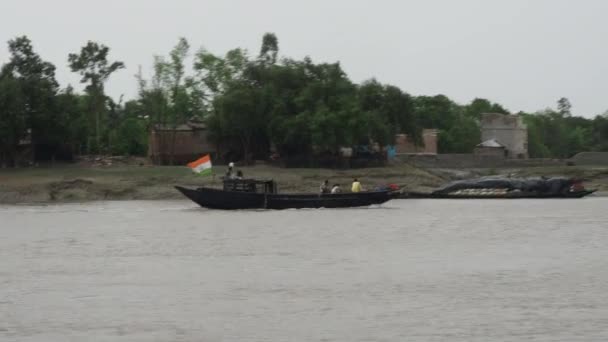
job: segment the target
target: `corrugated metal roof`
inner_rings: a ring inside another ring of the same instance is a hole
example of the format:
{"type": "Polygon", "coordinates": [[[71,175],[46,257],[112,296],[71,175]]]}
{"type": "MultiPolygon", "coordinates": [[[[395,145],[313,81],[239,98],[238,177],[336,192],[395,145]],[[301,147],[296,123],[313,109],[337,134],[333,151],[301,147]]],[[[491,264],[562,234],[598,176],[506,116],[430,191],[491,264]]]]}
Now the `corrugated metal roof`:
{"type": "Polygon", "coordinates": [[[495,139],[489,139],[477,145],[477,147],[493,147],[497,148],[502,147],[506,147],[503,145],[495,139]]]}

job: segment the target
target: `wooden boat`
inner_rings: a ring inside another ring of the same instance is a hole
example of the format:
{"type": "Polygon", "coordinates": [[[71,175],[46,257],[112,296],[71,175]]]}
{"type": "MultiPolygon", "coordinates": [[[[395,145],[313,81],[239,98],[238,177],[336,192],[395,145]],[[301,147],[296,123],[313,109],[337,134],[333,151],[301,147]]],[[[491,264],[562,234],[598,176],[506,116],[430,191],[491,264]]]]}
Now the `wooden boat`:
{"type": "Polygon", "coordinates": [[[290,193],[280,194],[274,181],[249,180],[224,180],[224,189],[218,189],[204,187],[193,189],[178,186],[174,187],[188,198],[202,207],[227,210],[242,209],[266,209],[335,208],[358,207],[384,203],[395,197],[392,191],[375,191],[355,193],[323,194],[304,194],[290,193]]]}
{"type": "Polygon", "coordinates": [[[597,190],[584,190],[580,191],[576,191],[555,194],[547,193],[514,191],[503,193],[478,193],[476,194],[468,193],[455,194],[451,193],[447,194],[415,192],[405,192],[398,195],[397,198],[404,199],[512,199],[535,198],[581,198],[592,194],[597,190]]]}

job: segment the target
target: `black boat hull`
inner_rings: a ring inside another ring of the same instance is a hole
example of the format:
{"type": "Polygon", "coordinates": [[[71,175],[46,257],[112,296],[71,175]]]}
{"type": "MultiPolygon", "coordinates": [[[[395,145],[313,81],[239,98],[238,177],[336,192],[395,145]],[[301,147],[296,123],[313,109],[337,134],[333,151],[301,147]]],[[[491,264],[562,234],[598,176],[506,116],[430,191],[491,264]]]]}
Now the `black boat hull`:
{"type": "Polygon", "coordinates": [[[379,191],[375,192],[350,193],[332,194],[276,194],[268,195],[267,206],[268,209],[312,208],[335,208],[360,207],[384,203],[390,200],[392,195],[387,191],[379,191]]]}
{"type": "Polygon", "coordinates": [[[502,194],[439,194],[415,192],[406,192],[401,194],[396,198],[403,199],[513,199],[536,198],[542,199],[553,198],[581,198],[589,195],[595,192],[597,190],[585,190],[581,191],[553,194],[529,192],[513,192],[502,194]]]}
{"type": "Polygon", "coordinates": [[[336,208],[359,207],[385,203],[394,197],[392,193],[388,191],[382,191],[355,193],[327,194],[270,194],[220,190],[211,188],[204,188],[192,189],[176,186],[175,188],[188,198],[202,207],[214,209],[234,210],[235,209],[291,209],[314,208],[336,208]]]}
{"type": "Polygon", "coordinates": [[[216,189],[208,188],[190,189],[178,186],[174,187],[188,198],[202,207],[214,209],[223,209],[227,210],[234,209],[253,209],[264,208],[264,203],[265,199],[263,194],[246,192],[232,191],[227,191],[216,189]]]}

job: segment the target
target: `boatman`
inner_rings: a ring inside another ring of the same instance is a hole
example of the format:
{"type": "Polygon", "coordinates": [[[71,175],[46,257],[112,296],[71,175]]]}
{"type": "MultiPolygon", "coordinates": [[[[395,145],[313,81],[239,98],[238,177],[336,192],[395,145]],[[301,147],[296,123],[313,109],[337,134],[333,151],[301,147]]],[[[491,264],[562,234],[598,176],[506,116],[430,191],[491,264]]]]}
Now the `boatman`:
{"type": "Polygon", "coordinates": [[[225,179],[236,179],[236,176],[234,172],[234,163],[232,162],[230,162],[228,166],[228,169],[225,175],[225,179]]]}
{"type": "Polygon", "coordinates": [[[359,182],[357,178],[355,178],[352,184],[351,192],[352,191],[354,193],[358,193],[362,191],[361,183],[359,182]]]}
{"type": "Polygon", "coordinates": [[[330,190],[329,182],[330,181],[326,180],[321,184],[320,188],[320,192],[321,194],[325,194],[330,193],[331,188],[330,190]]]}

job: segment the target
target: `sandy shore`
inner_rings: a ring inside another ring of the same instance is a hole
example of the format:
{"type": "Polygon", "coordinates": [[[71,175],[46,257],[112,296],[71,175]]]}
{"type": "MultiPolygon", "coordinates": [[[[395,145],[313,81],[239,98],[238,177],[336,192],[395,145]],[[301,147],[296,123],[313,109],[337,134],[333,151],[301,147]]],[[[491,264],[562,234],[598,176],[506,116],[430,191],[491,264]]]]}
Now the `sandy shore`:
{"type": "MultiPolygon", "coordinates": [[[[0,170],[0,203],[6,204],[25,203],[79,202],[101,200],[145,200],[178,199],[183,197],[173,187],[174,185],[193,186],[221,186],[220,176],[225,172],[225,167],[214,167],[217,177],[202,177],[192,173],[188,168],[181,166],[132,166],[86,167],[74,165],[64,165],[55,167],[0,170]]],[[[587,187],[598,189],[600,194],[608,194],[608,167],[533,167],[522,169],[424,169],[405,164],[386,167],[350,170],[310,169],[284,169],[264,165],[240,168],[247,177],[273,179],[279,184],[279,192],[316,192],[323,179],[329,179],[332,184],[337,183],[347,188],[354,177],[359,178],[365,187],[372,188],[376,185],[394,183],[405,189],[421,191],[429,190],[451,180],[496,174],[518,176],[577,176],[585,179],[587,187]]]]}

